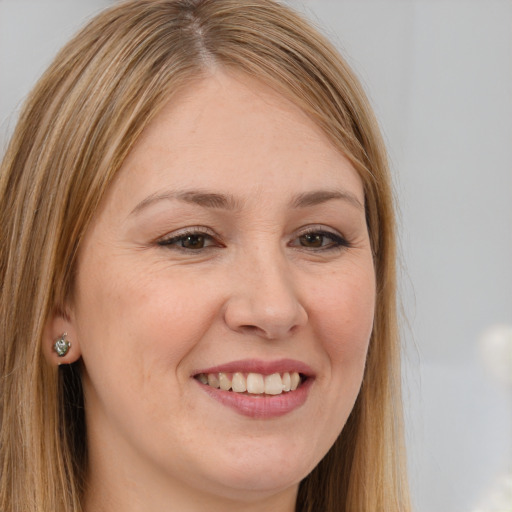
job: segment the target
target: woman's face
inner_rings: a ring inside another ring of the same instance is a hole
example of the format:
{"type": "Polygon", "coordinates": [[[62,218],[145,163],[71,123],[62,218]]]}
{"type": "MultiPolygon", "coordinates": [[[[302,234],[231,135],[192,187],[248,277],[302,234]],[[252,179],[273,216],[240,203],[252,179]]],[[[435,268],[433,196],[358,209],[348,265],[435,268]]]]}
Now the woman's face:
{"type": "Polygon", "coordinates": [[[86,235],[79,258],[76,291],[70,310],[68,335],[82,355],[90,463],[89,488],[105,495],[124,492],[125,501],[143,498],[147,510],[167,493],[179,511],[182,497],[249,501],[279,498],[292,504],[299,481],[312,470],[337,438],[353,406],[360,387],[374,314],[375,278],[365,217],[363,185],[354,168],[330,143],[317,126],[296,107],[264,85],[243,76],[217,72],[180,94],[152,121],[130,153],[86,235]]]}

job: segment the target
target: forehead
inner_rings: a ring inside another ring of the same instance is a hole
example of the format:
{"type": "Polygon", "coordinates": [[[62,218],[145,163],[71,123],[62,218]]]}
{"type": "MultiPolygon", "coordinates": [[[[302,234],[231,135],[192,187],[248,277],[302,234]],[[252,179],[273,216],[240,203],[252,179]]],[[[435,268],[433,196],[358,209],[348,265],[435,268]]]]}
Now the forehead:
{"type": "Polygon", "coordinates": [[[130,152],[121,169],[114,188],[128,199],[156,192],[161,189],[206,189],[239,196],[267,197],[270,192],[305,192],[312,189],[344,187],[364,202],[362,183],[357,173],[346,158],[337,150],[317,125],[295,104],[266,85],[244,75],[217,71],[194,83],[187,89],[174,96],[146,128],[130,152]]]}

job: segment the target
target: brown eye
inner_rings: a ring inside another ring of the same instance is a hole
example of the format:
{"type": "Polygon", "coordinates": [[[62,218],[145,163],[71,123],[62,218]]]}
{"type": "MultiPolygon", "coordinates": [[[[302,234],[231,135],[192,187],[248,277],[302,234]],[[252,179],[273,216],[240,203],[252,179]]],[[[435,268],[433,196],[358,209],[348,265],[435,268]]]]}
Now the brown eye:
{"type": "Polygon", "coordinates": [[[195,234],[191,235],[184,236],[181,240],[181,244],[180,242],[181,247],[188,249],[201,249],[205,247],[205,236],[200,234],[195,234]]]}
{"type": "Polygon", "coordinates": [[[324,244],[324,235],[319,233],[309,233],[302,235],[299,239],[300,245],[304,247],[315,248],[321,248],[324,244]]]}
{"type": "Polygon", "coordinates": [[[219,247],[221,246],[212,235],[206,233],[201,231],[195,232],[187,232],[159,240],[158,245],[170,248],[191,252],[196,251],[200,251],[203,249],[207,249],[211,247],[219,247]]]}
{"type": "Polygon", "coordinates": [[[306,250],[317,251],[327,251],[350,247],[350,244],[344,237],[337,233],[320,229],[318,230],[312,229],[297,236],[290,244],[293,247],[301,248],[306,250]]]}

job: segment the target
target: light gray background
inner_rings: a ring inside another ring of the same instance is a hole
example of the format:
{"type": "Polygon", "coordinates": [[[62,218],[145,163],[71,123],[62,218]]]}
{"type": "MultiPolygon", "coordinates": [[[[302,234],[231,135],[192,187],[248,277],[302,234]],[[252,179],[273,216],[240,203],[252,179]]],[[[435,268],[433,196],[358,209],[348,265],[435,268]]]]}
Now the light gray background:
{"type": "MultiPolygon", "coordinates": [[[[499,382],[482,362],[481,341],[484,331],[497,324],[512,326],[512,0],[289,0],[291,4],[307,12],[337,44],[362,79],[376,109],[388,146],[401,209],[400,222],[402,261],[401,281],[404,309],[405,377],[410,471],[415,509],[419,512],[512,512],[512,482],[508,501],[502,500],[506,490],[505,475],[512,475],[512,386],[499,382]]],[[[97,0],[0,0],[0,154],[15,122],[20,103],[57,50],[87,18],[112,2],[97,0]]]]}

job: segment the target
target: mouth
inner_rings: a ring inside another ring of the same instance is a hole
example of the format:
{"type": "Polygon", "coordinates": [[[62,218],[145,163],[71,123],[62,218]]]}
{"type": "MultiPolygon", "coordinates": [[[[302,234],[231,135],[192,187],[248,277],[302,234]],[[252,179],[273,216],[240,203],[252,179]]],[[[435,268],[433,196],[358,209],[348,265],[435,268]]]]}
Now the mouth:
{"type": "Polygon", "coordinates": [[[288,372],[276,372],[266,375],[262,373],[246,372],[239,371],[237,372],[213,372],[197,374],[193,377],[203,384],[215,389],[241,394],[259,396],[276,396],[294,391],[304,383],[308,377],[304,374],[296,371],[288,372]]]}
{"type": "Polygon", "coordinates": [[[247,360],[236,361],[218,366],[195,371],[191,376],[205,393],[219,403],[232,409],[242,415],[260,419],[268,419],[275,418],[291,413],[305,404],[315,379],[315,374],[309,366],[299,361],[288,359],[284,359],[275,361],[247,360]]]}

